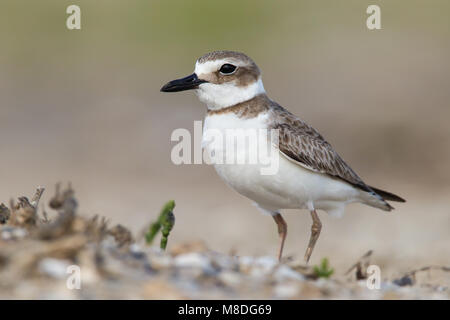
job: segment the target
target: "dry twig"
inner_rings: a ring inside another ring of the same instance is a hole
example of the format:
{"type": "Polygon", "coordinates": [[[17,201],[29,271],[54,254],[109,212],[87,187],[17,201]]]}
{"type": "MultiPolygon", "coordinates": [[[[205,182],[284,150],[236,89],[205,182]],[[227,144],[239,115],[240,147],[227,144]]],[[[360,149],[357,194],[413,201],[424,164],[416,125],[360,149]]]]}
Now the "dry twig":
{"type": "Polygon", "coordinates": [[[358,280],[362,280],[367,278],[367,269],[370,264],[370,258],[374,250],[370,250],[364,254],[361,258],[359,258],[357,262],[349,268],[349,270],[344,274],[347,275],[353,270],[356,269],[356,279],[358,280]]]}

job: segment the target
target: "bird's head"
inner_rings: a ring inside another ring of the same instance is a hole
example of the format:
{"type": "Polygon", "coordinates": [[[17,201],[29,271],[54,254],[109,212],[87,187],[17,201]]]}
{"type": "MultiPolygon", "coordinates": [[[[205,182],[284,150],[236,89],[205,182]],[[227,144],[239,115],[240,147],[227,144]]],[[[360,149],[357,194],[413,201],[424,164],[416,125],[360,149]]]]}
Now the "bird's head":
{"type": "Polygon", "coordinates": [[[265,92],[261,77],[261,71],[252,59],[242,53],[231,51],[216,51],[204,55],[197,60],[195,67],[194,73],[186,77],[168,82],[161,89],[162,92],[176,92],[194,89],[200,101],[206,104],[209,110],[217,110],[231,106],[252,99],[256,96],[265,92]]]}

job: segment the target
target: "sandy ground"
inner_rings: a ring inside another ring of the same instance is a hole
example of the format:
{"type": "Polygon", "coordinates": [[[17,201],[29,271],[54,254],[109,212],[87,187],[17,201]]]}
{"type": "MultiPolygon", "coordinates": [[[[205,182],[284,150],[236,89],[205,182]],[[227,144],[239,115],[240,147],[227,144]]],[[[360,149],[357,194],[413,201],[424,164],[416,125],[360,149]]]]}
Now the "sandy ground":
{"type": "Polygon", "coordinates": [[[443,266],[432,266],[420,268],[389,277],[385,277],[385,266],[392,267],[394,261],[386,261],[384,266],[374,266],[372,251],[355,260],[345,274],[324,261],[317,265],[307,265],[303,262],[289,256],[280,262],[273,256],[261,255],[249,255],[237,252],[223,253],[210,249],[204,241],[188,241],[171,245],[169,250],[164,251],[159,248],[159,234],[150,245],[121,225],[116,225],[102,218],[81,216],[77,212],[78,201],[71,188],[61,188],[48,202],[50,209],[45,214],[38,209],[42,188],[34,197],[19,198],[8,206],[1,205],[0,213],[0,298],[5,299],[236,299],[449,299],[450,268],[443,266]]]}

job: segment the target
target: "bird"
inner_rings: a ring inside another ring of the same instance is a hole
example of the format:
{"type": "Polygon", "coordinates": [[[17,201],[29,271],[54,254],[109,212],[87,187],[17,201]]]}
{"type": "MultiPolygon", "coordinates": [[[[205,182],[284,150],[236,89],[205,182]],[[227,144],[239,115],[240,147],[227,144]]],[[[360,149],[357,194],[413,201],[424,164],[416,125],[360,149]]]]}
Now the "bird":
{"type": "MultiPolygon", "coordinates": [[[[220,177],[234,190],[253,201],[262,213],[273,217],[278,230],[279,238],[278,261],[282,261],[284,245],[287,234],[287,224],[280,212],[284,209],[305,209],[309,211],[312,219],[311,232],[304,258],[307,264],[323,227],[317,212],[319,210],[335,216],[342,216],[346,205],[353,203],[360,203],[389,212],[394,209],[387,201],[406,202],[401,196],[367,185],[341,157],[317,130],[268,97],[263,84],[261,70],[249,56],[241,52],[222,50],[208,53],[202,56],[196,61],[194,71],[191,75],[168,82],[159,90],[163,92],[174,92],[193,90],[207,108],[203,126],[202,146],[210,154],[229,154],[232,150],[238,156],[249,157],[252,151],[248,145],[226,144],[205,139],[205,132],[213,130],[226,134],[227,130],[249,129],[258,130],[275,130],[278,139],[269,140],[270,149],[278,162],[277,169],[273,174],[261,174],[262,163],[226,163],[218,161],[212,164],[220,177]]],[[[269,138],[265,136],[256,141],[258,147],[268,143],[269,138]]]]}

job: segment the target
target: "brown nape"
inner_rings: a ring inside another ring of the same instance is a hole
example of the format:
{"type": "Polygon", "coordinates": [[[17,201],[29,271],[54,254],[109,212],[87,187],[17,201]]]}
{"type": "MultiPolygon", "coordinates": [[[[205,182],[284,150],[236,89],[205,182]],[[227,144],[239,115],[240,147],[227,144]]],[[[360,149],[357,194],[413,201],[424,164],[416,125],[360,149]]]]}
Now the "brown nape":
{"type": "Polygon", "coordinates": [[[247,119],[256,117],[260,113],[268,110],[271,102],[269,98],[268,98],[266,94],[261,94],[251,99],[235,105],[220,109],[216,110],[208,110],[207,113],[208,116],[221,114],[232,113],[236,114],[240,118],[245,118],[247,119]]]}

